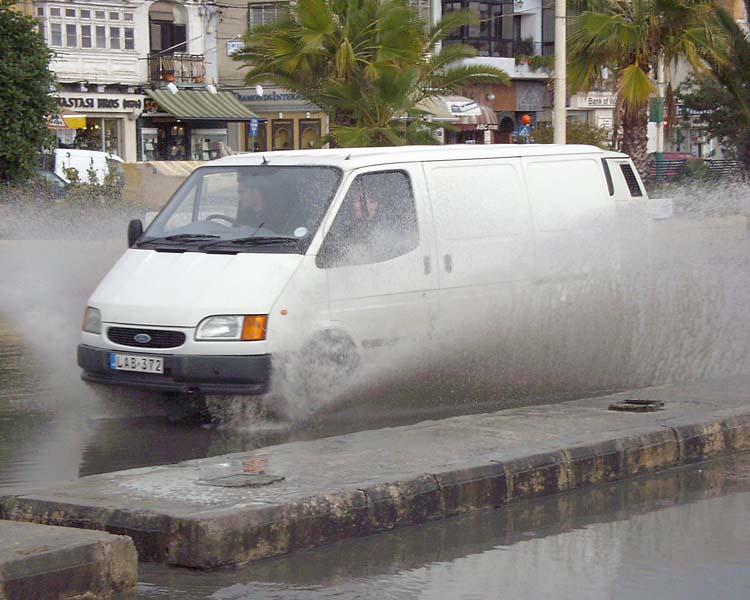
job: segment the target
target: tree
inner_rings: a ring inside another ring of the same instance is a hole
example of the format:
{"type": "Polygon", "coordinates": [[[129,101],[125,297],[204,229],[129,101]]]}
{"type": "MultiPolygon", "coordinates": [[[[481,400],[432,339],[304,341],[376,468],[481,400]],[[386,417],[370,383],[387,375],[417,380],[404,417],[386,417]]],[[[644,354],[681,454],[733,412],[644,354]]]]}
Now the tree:
{"type": "Polygon", "coordinates": [[[0,0],[0,124],[0,181],[18,180],[23,181],[32,175],[38,163],[40,152],[50,137],[46,126],[47,118],[54,110],[54,100],[49,94],[50,85],[55,81],[48,67],[52,54],[45,44],[34,19],[24,15],[14,9],[15,0],[0,0]]]}
{"type": "Polygon", "coordinates": [[[618,104],[621,109],[622,141],[621,150],[630,155],[641,174],[646,174],[648,100],[656,90],[652,80],[657,60],[663,60],[666,67],[682,57],[697,71],[704,69],[700,52],[711,54],[715,46],[713,36],[714,12],[711,0],[590,0],[584,11],[574,19],[569,37],[569,81],[572,91],[588,90],[601,79],[603,67],[607,67],[615,73],[618,104]]]}
{"type": "Polygon", "coordinates": [[[419,103],[425,99],[449,93],[461,87],[475,83],[510,83],[506,73],[491,67],[461,64],[464,59],[475,56],[476,52],[468,46],[451,45],[435,51],[437,44],[458,27],[474,21],[466,12],[447,13],[437,25],[428,28],[415,9],[404,0],[301,0],[290,6],[288,14],[273,24],[256,28],[246,34],[245,47],[235,58],[248,64],[247,84],[271,82],[304,96],[332,116],[331,139],[339,146],[399,145],[410,143],[435,143],[419,103]]]}
{"type": "Polygon", "coordinates": [[[717,13],[720,29],[726,41],[726,56],[721,58],[708,54],[706,58],[710,73],[688,79],[681,88],[679,94],[687,108],[699,111],[699,118],[706,123],[709,134],[718,139],[728,152],[742,163],[744,170],[750,172],[750,40],[747,35],[724,10],[718,8],[717,13]]]}

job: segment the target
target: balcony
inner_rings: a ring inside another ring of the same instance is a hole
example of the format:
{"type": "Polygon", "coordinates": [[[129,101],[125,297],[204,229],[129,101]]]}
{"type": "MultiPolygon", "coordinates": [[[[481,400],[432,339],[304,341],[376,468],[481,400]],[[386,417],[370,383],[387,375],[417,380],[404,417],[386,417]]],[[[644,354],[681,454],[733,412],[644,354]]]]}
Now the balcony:
{"type": "Polygon", "coordinates": [[[159,81],[181,83],[203,83],[205,76],[205,64],[203,54],[176,53],[172,55],[154,54],[148,55],[149,81],[155,82],[159,81]]]}
{"type": "Polygon", "coordinates": [[[478,56],[500,57],[511,58],[522,55],[525,56],[550,56],[554,55],[554,42],[535,42],[529,39],[511,39],[484,37],[467,37],[455,36],[445,40],[444,44],[448,45],[453,44],[463,44],[471,46],[477,50],[478,56]]]}

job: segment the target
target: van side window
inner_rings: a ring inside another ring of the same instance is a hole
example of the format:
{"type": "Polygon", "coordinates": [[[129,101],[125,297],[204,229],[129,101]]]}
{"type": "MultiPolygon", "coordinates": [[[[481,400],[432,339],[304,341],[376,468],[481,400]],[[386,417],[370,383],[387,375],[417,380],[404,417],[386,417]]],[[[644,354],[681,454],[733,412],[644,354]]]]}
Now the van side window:
{"type": "Polygon", "coordinates": [[[398,171],[361,174],[352,182],[318,256],[317,265],[324,268],[377,263],[392,259],[410,252],[418,247],[419,238],[415,203],[409,179],[406,173],[398,171]]]}
{"type": "Polygon", "coordinates": [[[629,164],[624,163],[620,165],[624,177],[628,186],[630,193],[631,197],[641,197],[643,193],[633,170],[629,164]]]}

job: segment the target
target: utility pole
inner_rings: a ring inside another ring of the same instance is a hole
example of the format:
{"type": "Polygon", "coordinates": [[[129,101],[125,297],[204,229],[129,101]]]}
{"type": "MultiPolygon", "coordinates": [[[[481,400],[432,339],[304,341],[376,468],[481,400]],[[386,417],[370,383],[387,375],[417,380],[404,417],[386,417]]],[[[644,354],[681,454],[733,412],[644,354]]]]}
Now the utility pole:
{"type": "Polygon", "coordinates": [[[555,0],[555,64],[554,103],[553,109],[554,113],[554,136],[553,140],[555,144],[566,144],[566,0],[555,0]]]}
{"type": "Polygon", "coordinates": [[[665,77],[665,68],[663,55],[660,53],[657,58],[657,67],[656,71],[657,75],[657,91],[659,102],[662,108],[662,113],[661,117],[656,124],[656,144],[657,160],[660,160],[664,151],[664,115],[666,114],[665,97],[665,90],[666,86],[665,77]]]}

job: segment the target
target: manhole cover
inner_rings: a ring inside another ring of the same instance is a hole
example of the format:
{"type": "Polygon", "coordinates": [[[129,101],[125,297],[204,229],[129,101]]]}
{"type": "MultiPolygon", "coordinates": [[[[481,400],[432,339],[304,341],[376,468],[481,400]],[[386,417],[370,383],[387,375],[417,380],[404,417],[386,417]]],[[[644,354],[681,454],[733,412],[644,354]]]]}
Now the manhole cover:
{"type": "Polygon", "coordinates": [[[664,405],[663,401],[654,400],[632,399],[626,399],[610,405],[608,410],[630,412],[653,412],[662,409],[664,405]]]}
{"type": "Polygon", "coordinates": [[[225,476],[211,479],[199,480],[195,482],[198,485],[222,487],[257,487],[269,485],[284,480],[283,476],[277,476],[261,474],[235,474],[233,475],[225,476]]]}

